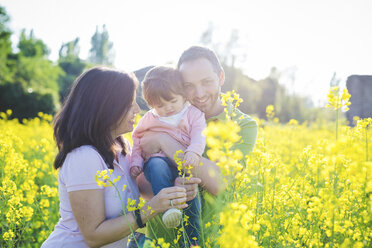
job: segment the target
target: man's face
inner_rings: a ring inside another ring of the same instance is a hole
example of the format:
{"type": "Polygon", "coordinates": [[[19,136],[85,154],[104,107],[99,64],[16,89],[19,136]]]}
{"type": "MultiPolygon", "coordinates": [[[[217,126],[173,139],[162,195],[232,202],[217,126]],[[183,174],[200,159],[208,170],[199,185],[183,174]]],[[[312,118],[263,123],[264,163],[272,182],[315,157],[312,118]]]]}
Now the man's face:
{"type": "Polygon", "coordinates": [[[187,61],[181,64],[179,69],[182,75],[183,79],[185,83],[184,85],[188,100],[195,106],[205,113],[207,119],[218,114],[219,109],[221,108],[221,104],[219,100],[219,96],[221,88],[224,82],[224,75],[223,70],[219,76],[214,70],[211,63],[207,59],[203,58],[199,58],[191,61],[187,61]]]}

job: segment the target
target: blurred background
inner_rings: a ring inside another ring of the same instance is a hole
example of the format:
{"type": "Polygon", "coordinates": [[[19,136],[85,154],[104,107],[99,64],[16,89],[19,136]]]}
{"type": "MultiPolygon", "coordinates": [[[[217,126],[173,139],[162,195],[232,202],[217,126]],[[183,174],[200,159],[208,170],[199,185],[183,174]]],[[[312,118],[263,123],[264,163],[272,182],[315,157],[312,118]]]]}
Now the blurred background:
{"type": "MultiPolygon", "coordinates": [[[[355,115],[363,118],[372,116],[372,75],[372,39],[372,2],[367,0],[309,1],[281,0],[228,1],[192,0],[127,1],[111,0],[102,1],[4,0],[0,4],[0,111],[12,110],[12,118],[29,118],[37,116],[38,112],[53,114],[59,109],[75,78],[84,70],[97,64],[107,65],[128,71],[134,71],[140,80],[151,66],[168,64],[174,65],[183,51],[192,45],[203,45],[215,50],[223,64],[226,74],[226,82],[222,91],[236,90],[244,100],[240,108],[248,114],[265,119],[267,105],[274,105],[277,119],[285,123],[294,118],[301,123],[305,121],[332,120],[336,117],[325,109],[328,92],[331,86],[347,87],[352,95],[349,120],[355,115]]],[[[139,95],[138,101],[142,109],[147,109],[139,95]]]]}

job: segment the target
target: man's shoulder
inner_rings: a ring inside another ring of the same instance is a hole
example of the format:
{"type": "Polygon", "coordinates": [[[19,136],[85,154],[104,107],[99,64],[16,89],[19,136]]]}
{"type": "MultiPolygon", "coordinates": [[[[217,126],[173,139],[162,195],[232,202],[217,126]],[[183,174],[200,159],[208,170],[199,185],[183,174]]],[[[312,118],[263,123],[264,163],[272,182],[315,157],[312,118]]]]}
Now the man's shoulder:
{"type": "Polygon", "coordinates": [[[243,126],[258,127],[257,122],[254,118],[249,115],[242,112],[242,111],[238,109],[237,108],[235,112],[236,114],[233,118],[233,120],[237,122],[239,126],[243,126]]]}
{"type": "MultiPolygon", "coordinates": [[[[232,120],[242,127],[258,127],[257,122],[254,118],[247,114],[236,108],[232,118],[232,120]]],[[[223,112],[217,116],[214,117],[209,119],[208,121],[226,121],[226,114],[227,113],[223,112]]]]}

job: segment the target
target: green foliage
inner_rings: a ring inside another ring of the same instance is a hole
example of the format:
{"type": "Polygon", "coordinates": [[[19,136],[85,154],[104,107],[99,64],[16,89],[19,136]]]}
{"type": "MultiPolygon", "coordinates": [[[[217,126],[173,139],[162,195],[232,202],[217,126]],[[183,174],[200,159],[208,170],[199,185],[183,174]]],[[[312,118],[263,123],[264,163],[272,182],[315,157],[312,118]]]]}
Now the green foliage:
{"type": "Polygon", "coordinates": [[[8,109],[12,109],[13,113],[11,117],[21,119],[26,118],[30,118],[38,116],[38,112],[41,112],[51,114],[55,114],[55,108],[53,100],[53,96],[49,93],[43,94],[37,92],[33,92],[29,93],[23,88],[22,84],[17,82],[18,83],[7,83],[0,86],[0,112],[4,112],[8,109]]]}
{"type": "Polygon", "coordinates": [[[58,75],[62,73],[61,69],[57,66],[53,65],[51,61],[36,57],[23,57],[21,56],[17,62],[17,69],[16,78],[26,89],[30,89],[30,87],[33,91],[44,92],[58,92],[58,86],[57,81],[58,75]]]}
{"type": "Polygon", "coordinates": [[[58,79],[60,101],[63,102],[65,98],[68,94],[74,81],[82,72],[87,66],[86,62],[79,58],[79,51],[80,51],[78,43],[80,38],[76,38],[75,40],[65,43],[61,47],[59,53],[59,57],[58,64],[65,74],[60,75],[58,79]]]}
{"type": "Polygon", "coordinates": [[[26,57],[43,57],[49,54],[49,50],[42,40],[38,39],[34,36],[33,30],[30,31],[29,35],[27,35],[25,30],[22,30],[20,37],[19,44],[18,42],[18,47],[20,50],[20,55],[26,57]]]}
{"type": "Polygon", "coordinates": [[[59,60],[68,61],[73,60],[78,57],[79,57],[80,49],[78,42],[79,44],[79,38],[75,38],[75,40],[62,44],[62,45],[59,51],[59,60]]]}
{"type": "Polygon", "coordinates": [[[11,42],[10,38],[12,34],[7,25],[9,21],[9,17],[6,12],[5,8],[4,8],[0,6],[0,73],[0,84],[10,79],[12,75],[9,67],[7,63],[8,57],[10,55],[12,51],[11,46],[11,42]]]}
{"type": "Polygon", "coordinates": [[[113,44],[109,39],[109,35],[105,25],[103,25],[102,30],[103,31],[99,31],[98,26],[96,27],[96,31],[94,35],[92,36],[91,41],[92,48],[90,50],[89,61],[94,64],[109,65],[113,65],[114,57],[113,44]]]}
{"type": "Polygon", "coordinates": [[[52,114],[55,112],[55,106],[59,106],[58,95],[59,88],[57,80],[64,73],[59,66],[54,64],[47,58],[49,50],[42,40],[36,38],[32,29],[30,32],[22,31],[17,45],[19,49],[19,53],[13,53],[10,37],[12,34],[8,26],[9,18],[4,7],[0,6],[0,111],[4,111],[8,109],[12,109],[14,113],[12,117],[21,118],[27,118],[36,117],[39,111],[52,114]]]}
{"type": "Polygon", "coordinates": [[[39,39],[35,38],[32,30],[26,35],[26,31],[22,31],[18,47],[20,50],[16,60],[16,71],[12,81],[21,84],[25,91],[37,92],[42,95],[49,94],[53,96],[54,105],[59,105],[59,100],[58,91],[59,89],[57,81],[59,76],[64,73],[59,66],[55,65],[49,60],[46,58],[49,52],[47,46],[39,39]]]}

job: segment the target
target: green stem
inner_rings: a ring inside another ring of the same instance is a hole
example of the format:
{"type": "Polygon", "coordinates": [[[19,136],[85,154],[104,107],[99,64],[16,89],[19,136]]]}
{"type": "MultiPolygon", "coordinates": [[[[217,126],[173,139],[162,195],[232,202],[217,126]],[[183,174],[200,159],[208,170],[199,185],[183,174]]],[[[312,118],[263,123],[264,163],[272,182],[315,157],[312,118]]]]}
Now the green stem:
{"type": "MultiPolygon", "coordinates": [[[[200,240],[199,243],[202,239],[203,240],[202,247],[205,247],[204,231],[204,227],[202,218],[201,214],[199,215],[200,225],[200,230],[201,238],[198,239],[200,240]]],[[[199,190],[198,189],[197,195],[199,206],[200,213],[201,213],[201,199],[199,190]]]]}
{"type": "Polygon", "coordinates": [[[368,162],[368,125],[365,130],[366,135],[365,136],[366,150],[366,162],[368,162]]]}
{"type": "Polygon", "coordinates": [[[276,184],[275,186],[276,182],[276,168],[274,168],[274,176],[273,189],[272,204],[272,208],[271,215],[273,218],[274,214],[275,200],[275,188],[276,184]]]}
{"type": "MultiPolygon", "coordinates": [[[[183,217],[181,221],[182,227],[182,233],[184,242],[184,246],[187,247],[188,247],[188,243],[186,237],[186,233],[184,223],[184,211],[182,211],[182,215],[183,217]]],[[[185,182],[185,171],[182,176],[182,183],[184,186],[185,182]]]]}
{"type": "Polygon", "coordinates": [[[158,240],[157,236],[154,230],[153,229],[153,228],[150,221],[145,213],[144,214],[147,221],[147,223],[149,226],[151,230],[151,231],[153,234],[156,240],[158,240]]]}
{"type": "Polygon", "coordinates": [[[333,206],[333,210],[332,223],[332,234],[331,243],[331,247],[334,247],[334,237],[335,229],[334,231],[335,223],[335,218],[334,214],[335,216],[335,210],[333,206]]]}
{"type": "Polygon", "coordinates": [[[339,111],[337,107],[336,112],[336,142],[338,139],[338,118],[339,112],[338,114],[339,111]]]}
{"type": "Polygon", "coordinates": [[[114,183],[110,180],[110,181],[116,190],[118,194],[122,207],[123,212],[125,217],[125,219],[130,229],[131,233],[132,234],[134,239],[137,246],[138,248],[139,246],[139,245],[136,238],[134,234],[134,232],[131,225],[128,220],[127,217],[123,201],[122,200],[120,192],[114,183]]]}
{"type": "MultiPolygon", "coordinates": [[[[199,210],[200,210],[199,215],[200,227],[200,231],[201,237],[199,237],[199,242],[203,241],[202,243],[202,247],[205,247],[204,232],[204,226],[201,213],[202,208],[201,203],[201,198],[199,190],[199,188],[197,185],[197,196],[196,196],[198,200],[199,210]]],[[[197,179],[198,175],[197,177],[198,168],[195,168],[195,176],[197,179]]],[[[201,164],[197,165],[200,166],[200,165],[201,164]]]]}

